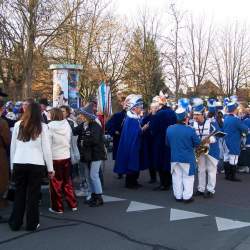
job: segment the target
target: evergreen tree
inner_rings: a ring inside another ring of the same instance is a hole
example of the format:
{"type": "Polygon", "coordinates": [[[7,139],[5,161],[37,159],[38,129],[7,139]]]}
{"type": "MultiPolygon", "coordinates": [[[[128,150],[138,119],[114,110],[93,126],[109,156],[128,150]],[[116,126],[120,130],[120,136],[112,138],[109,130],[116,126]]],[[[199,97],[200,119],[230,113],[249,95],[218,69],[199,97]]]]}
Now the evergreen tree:
{"type": "Polygon", "coordinates": [[[137,28],[132,37],[132,39],[129,45],[129,51],[127,63],[125,64],[124,81],[127,86],[131,92],[142,94],[144,99],[145,103],[149,104],[154,96],[158,94],[161,89],[165,86],[162,66],[162,62],[160,58],[160,54],[156,44],[155,36],[148,32],[143,29],[137,28]]]}

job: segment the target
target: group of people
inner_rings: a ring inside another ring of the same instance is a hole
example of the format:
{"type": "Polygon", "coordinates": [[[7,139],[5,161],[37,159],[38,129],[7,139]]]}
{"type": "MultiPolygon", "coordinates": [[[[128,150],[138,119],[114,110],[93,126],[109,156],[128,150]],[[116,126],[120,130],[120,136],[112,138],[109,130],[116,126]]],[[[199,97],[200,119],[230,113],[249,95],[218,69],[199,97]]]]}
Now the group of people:
{"type": "MultiPolygon", "coordinates": [[[[106,154],[104,142],[104,133],[101,125],[94,113],[94,108],[92,103],[79,110],[78,115],[71,118],[71,109],[67,106],[62,106],[58,108],[49,108],[44,99],[37,103],[32,99],[28,99],[23,102],[21,114],[15,122],[11,133],[8,123],[8,118],[4,114],[4,103],[2,98],[0,104],[0,146],[1,184],[0,191],[2,200],[8,188],[9,174],[12,176],[15,186],[15,193],[12,211],[8,223],[13,232],[18,230],[22,227],[25,211],[26,213],[26,230],[33,231],[37,229],[40,225],[39,220],[39,203],[41,199],[41,183],[46,174],[49,178],[50,206],[49,211],[53,213],[60,214],[64,213],[63,196],[72,212],[77,211],[77,201],[71,176],[72,170],[72,165],[78,163],[84,174],[83,178],[87,178],[89,194],[85,202],[91,207],[95,207],[103,205],[102,192],[102,186],[99,174],[102,161],[106,159],[106,154]],[[11,157],[8,165],[8,155],[11,157]]],[[[1,92],[0,96],[6,95],[1,92]]]]}
{"type": "Polygon", "coordinates": [[[172,186],[176,201],[182,201],[188,203],[194,200],[193,196],[204,196],[204,198],[211,198],[215,195],[216,179],[217,173],[222,169],[217,169],[223,163],[225,175],[225,179],[234,182],[241,181],[236,177],[237,165],[242,149],[246,150],[246,156],[245,164],[250,167],[250,115],[249,108],[240,108],[236,98],[225,99],[224,107],[221,101],[213,99],[209,99],[206,106],[202,99],[194,97],[191,101],[185,98],[178,100],[178,105],[174,108],[167,104],[167,98],[163,95],[154,97],[150,106],[149,111],[145,116],[143,109],[143,101],[141,95],[129,95],[124,101],[124,110],[113,115],[107,124],[107,130],[114,139],[114,150],[113,154],[115,162],[114,170],[119,176],[126,175],[125,186],[128,188],[137,189],[142,185],[138,183],[139,174],[141,170],[148,169],[151,177],[150,183],[154,183],[158,172],[161,186],[154,188],[156,190],[169,190],[172,186]],[[194,179],[197,172],[198,186],[194,194],[194,179]]]}
{"type": "MultiPolygon", "coordinates": [[[[70,107],[64,105],[56,108],[49,107],[46,99],[41,99],[38,104],[32,99],[28,99],[16,105],[10,102],[4,103],[3,98],[7,95],[0,91],[0,164],[1,168],[0,183],[0,202],[4,202],[3,198],[8,189],[8,185],[11,175],[15,184],[15,195],[12,212],[8,222],[11,229],[15,231],[21,229],[26,211],[26,230],[35,231],[39,226],[39,203],[41,199],[41,184],[44,176],[49,176],[50,204],[49,212],[60,214],[64,213],[63,197],[64,195],[69,208],[73,212],[79,209],[72,179],[72,169],[74,165],[78,166],[80,178],[80,189],[87,183],[87,193],[85,201],[91,207],[98,207],[103,205],[103,193],[101,167],[103,161],[107,160],[107,151],[105,145],[105,133],[113,138],[113,148],[114,170],[120,180],[125,175],[125,187],[131,189],[139,189],[141,185],[138,181],[142,170],[149,169],[150,183],[156,183],[159,175],[160,185],[153,189],[162,191],[173,189],[175,201],[188,203],[194,200],[193,196],[213,197],[215,193],[218,166],[223,163],[226,181],[239,181],[236,176],[237,165],[243,143],[245,151],[250,152],[250,116],[249,109],[239,109],[238,103],[235,98],[228,99],[224,106],[217,100],[208,100],[206,105],[202,99],[196,98],[189,100],[184,98],[179,100],[175,108],[169,104],[164,94],[154,97],[147,112],[145,109],[142,96],[133,94],[119,99],[123,109],[115,114],[104,124],[103,119],[99,118],[96,112],[96,104],[92,101],[75,113],[70,107]],[[194,181],[196,173],[198,178],[198,187],[194,194],[194,181]]],[[[248,152],[248,165],[250,155],[248,152]]]]}

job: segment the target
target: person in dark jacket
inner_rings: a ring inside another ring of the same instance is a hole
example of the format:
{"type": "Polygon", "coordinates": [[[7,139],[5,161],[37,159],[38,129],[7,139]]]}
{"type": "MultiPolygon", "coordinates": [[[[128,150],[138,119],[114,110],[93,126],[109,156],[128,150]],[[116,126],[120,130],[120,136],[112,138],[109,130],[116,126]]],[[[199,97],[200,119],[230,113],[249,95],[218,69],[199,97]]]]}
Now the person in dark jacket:
{"type": "MultiPolygon", "coordinates": [[[[153,160],[153,147],[152,145],[153,141],[153,137],[150,130],[148,129],[146,129],[142,135],[142,140],[141,159],[141,164],[147,169],[149,169],[150,180],[149,183],[151,184],[156,183],[157,179],[156,175],[156,171],[154,167],[153,160]]],[[[157,111],[159,107],[159,104],[155,102],[150,105],[149,113],[142,119],[142,127],[147,124],[151,124],[150,123],[157,111]]]]}
{"type": "MultiPolygon", "coordinates": [[[[116,157],[119,144],[121,135],[122,129],[126,116],[126,112],[125,105],[123,105],[123,110],[114,114],[108,121],[106,124],[106,130],[109,135],[112,136],[113,140],[113,160],[116,160],[116,157]]],[[[118,174],[118,178],[121,179],[123,175],[122,174],[118,174]]]]}
{"type": "Polygon", "coordinates": [[[91,198],[88,202],[91,207],[95,207],[98,206],[103,205],[102,192],[102,186],[101,181],[99,176],[99,172],[101,165],[101,161],[106,159],[106,153],[104,143],[104,136],[102,128],[95,120],[95,116],[90,106],[85,107],[80,110],[80,115],[83,122],[75,128],[73,128],[73,134],[78,136],[78,144],[80,152],[81,159],[80,160],[83,164],[86,169],[89,169],[89,177],[88,175],[89,183],[89,187],[91,194],[91,198]]]}
{"type": "Polygon", "coordinates": [[[152,118],[151,122],[149,124],[149,128],[152,134],[153,140],[152,144],[153,150],[153,158],[154,168],[158,171],[160,179],[160,186],[153,190],[169,190],[172,184],[170,160],[170,148],[165,145],[166,131],[169,126],[176,124],[176,116],[174,111],[164,103],[162,106],[152,118]]]}

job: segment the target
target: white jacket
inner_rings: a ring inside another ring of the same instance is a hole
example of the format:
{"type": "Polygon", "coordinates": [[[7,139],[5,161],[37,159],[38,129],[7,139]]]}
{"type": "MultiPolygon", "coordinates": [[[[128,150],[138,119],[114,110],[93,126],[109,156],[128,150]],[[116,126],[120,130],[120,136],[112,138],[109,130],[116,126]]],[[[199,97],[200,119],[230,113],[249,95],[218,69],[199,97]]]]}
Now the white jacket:
{"type": "Polygon", "coordinates": [[[61,160],[70,158],[70,145],[71,135],[72,133],[70,125],[69,125],[67,120],[64,120],[60,121],[52,121],[48,124],[49,128],[50,137],[52,153],[52,159],[55,160],[61,160]]]}
{"type": "Polygon", "coordinates": [[[16,163],[23,164],[46,165],[49,172],[53,171],[52,153],[49,138],[49,133],[48,128],[46,124],[42,124],[42,132],[36,140],[31,140],[27,142],[24,142],[17,139],[19,131],[19,129],[21,121],[20,121],[15,124],[14,129],[12,134],[11,149],[11,169],[13,169],[13,164],[16,163]]]}

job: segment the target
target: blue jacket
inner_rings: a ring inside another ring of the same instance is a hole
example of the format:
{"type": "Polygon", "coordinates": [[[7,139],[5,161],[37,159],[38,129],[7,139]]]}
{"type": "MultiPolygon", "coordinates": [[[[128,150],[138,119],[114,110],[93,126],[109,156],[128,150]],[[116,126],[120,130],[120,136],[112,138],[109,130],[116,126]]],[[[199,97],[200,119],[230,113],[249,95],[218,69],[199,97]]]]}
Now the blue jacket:
{"type": "Polygon", "coordinates": [[[233,115],[228,115],[225,117],[223,129],[226,134],[225,139],[226,145],[229,151],[229,154],[236,155],[240,155],[240,154],[241,148],[240,150],[241,142],[241,137],[242,133],[247,133],[248,131],[248,127],[237,117],[233,115]]]}
{"type": "Polygon", "coordinates": [[[201,142],[201,140],[196,133],[195,129],[189,126],[182,124],[177,124],[169,127],[166,132],[166,143],[170,146],[171,150],[171,162],[188,163],[190,164],[189,175],[195,175],[196,164],[196,160],[194,150],[194,148],[198,146],[201,142]]]}
{"type": "MultiPolygon", "coordinates": [[[[214,158],[218,160],[220,159],[220,153],[219,142],[219,138],[216,138],[216,142],[214,143],[209,144],[209,152],[208,154],[214,158]]],[[[217,121],[215,119],[211,122],[212,126],[217,130],[215,131],[220,131],[222,130],[219,125],[217,121]]]]}
{"type": "Polygon", "coordinates": [[[136,118],[132,118],[128,116],[127,116],[125,120],[121,135],[120,142],[118,148],[115,165],[114,168],[114,172],[118,173],[119,174],[124,174],[132,172],[137,172],[141,170],[140,165],[140,160],[141,140],[141,136],[142,132],[140,124],[140,120],[136,118]]]}
{"type": "Polygon", "coordinates": [[[113,137],[113,160],[117,159],[116,158],[118,148],[123,125],[125,120],[126,115],[126,111],[124,110],[120,111],[122,112],[118,112],[114,114],[106,124],[106,130],[109,135],[113,137]]]}
{"type": "Polygon", "coordinates": [[[244,123],[248,128],[249,130],[247,136],[246,144],[249,145],[250,145],[250,118],[246,118],[244,121],[244,123]]]}
{"type": "Polygon", "coordinates": [[[171,157],[170,152],[170,148],[166,145],[165,140],[166,142],[166,129],[171,125],[175,124],[176,122],[176,116],[174,111],[167,107],[165,107],[157,112],[152,118],[152,119],[149,125],[149,128],[151,132],[153,139],[152,145],[153,161],[153,167],[157,170],[162,170],[169,171],[171,170],[170,159],[171,157]]]}

